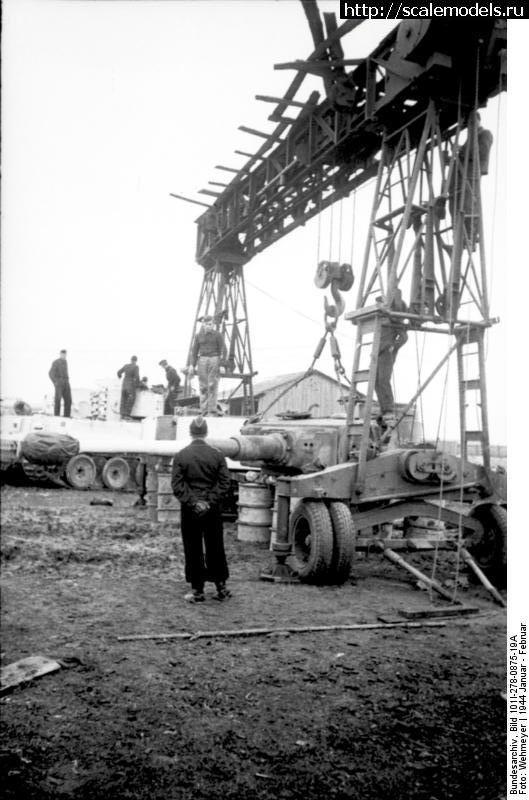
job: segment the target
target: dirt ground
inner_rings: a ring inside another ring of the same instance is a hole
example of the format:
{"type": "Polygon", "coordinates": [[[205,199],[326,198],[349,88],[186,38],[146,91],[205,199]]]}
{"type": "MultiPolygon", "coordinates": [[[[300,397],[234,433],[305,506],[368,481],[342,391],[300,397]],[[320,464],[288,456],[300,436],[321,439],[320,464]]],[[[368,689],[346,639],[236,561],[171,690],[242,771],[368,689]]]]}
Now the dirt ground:
{"type": "MultiPolygon", "coordinates": [[[[52,489],[3,487],[2,492],[3,550],[3,614],[2,665],[37,653],[52,658],[74,658],[74,665],[18,688],[2,698],[2,785],[4,798],[95,800],[204,800],[347,799],[378,800],[500,800],[505,794],[504,614],[479,586],[460,589],[463,603],[480,607],[480,615],[448,621],[444,627],[328,632],[221,639],[118,641],[118,635],[271,626],[376,622],[378,615],[397,616],[400,609],[432,607],[428,595],[414,586],[412,577],[375,555],[357,558],[351,582],[342,587],[273,584],[259,581],[259,571],[272,562],[266,546],[237,542],[234,524],[225,526],[233,598],[222,603],[185,604],[181,542],[169,525],[150,523],[146,509],[133,507],[134,495],[52,489]],[[91,499],[113,499],[114,507],[90,506],[91,499]]],[[[454,555],[444,553],[436,567],[436,576],[443,581],[454,574],[454,555]]],[[[432,555],[412,556],[429,574],[432,555]]]]}

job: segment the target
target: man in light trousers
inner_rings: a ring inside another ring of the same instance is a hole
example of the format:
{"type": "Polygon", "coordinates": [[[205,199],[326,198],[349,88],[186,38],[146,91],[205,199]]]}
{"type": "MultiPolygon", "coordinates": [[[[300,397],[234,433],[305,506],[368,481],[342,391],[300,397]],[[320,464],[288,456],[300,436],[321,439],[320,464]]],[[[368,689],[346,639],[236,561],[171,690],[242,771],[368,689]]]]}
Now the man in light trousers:
{"type": "Polygon", "coordinates": [[[203,319],[202,329],[197,333],[192,348],[190,369],[188,374],[192,377],[196,370],[198,376],[201,406],[201,412],[203,416],[218,416],[217,399],[220,374],[220,368],[226,360],[226,347],[222,335],[214,329],[213,317],[207,316],[203,319]]]}

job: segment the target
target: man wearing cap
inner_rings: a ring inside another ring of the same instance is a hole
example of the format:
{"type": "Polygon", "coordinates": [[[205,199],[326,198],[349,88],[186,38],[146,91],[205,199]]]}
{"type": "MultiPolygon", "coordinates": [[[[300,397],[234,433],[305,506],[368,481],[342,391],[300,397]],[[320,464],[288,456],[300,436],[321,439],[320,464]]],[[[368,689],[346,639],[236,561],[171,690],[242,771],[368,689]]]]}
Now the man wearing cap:
{"type": "Polygon", "coordinates": [[[63,410],[63,417],[71,417],[71,408],[72,400],[69,380],[67,358],[67,350],[60,350],[60,356],[52,362],[49,372],[49,376],[55,388],[54,407],[54,416],[60,416],[61,399],[64,403],[63,410]]]}
{"type": "Polygon", "coordinates": [[[180,378],[176,369],[168,364],[167,359],[162,359],[158,364],[165,369],[165,371],[167,382],[167,388],[164,403],[164,415],[171,415],[174,413],[174,409],[178,397],[180,384],[180,378]]]}
{"type": "MultiPolygon", "coordinates": [[[[375,389],[380,409],[380,413],[384,427],[394,427],[396,423],[395,404],[391,382],[395,363],[399,349],[405,344],[408,338],[405,323],[385,318],[382,323],[375,384],[375,389]]],[[[397,287],[394,291],[394,297],[389,309],[404,314],[408,309],[402,297],[401,289],[397,287]]],[[[381,296],[376,302],[382,302],[381,296]]]]}
{"type": "Polygon", "coordinates": [[[188,368],[188,373],[191,378],[196,370],[198,375],[201,406],[201,413],[205,415],[218,416],[217,399],[221,362],[226,361],[226,347],[221,333],[215,330],[212,316],[205,316],[202,327],[195,337],[191,353],[191,362],[188,368]]]}
{"type": "Polygon", "coordinates": [[[181,501],[181,528],[184,551],[186,581],[191,584],[192,592],[184,596],[187,601],[196,603],[205,601],[204,586],[206,580],[214,582],[217,589],[216,599],[223,600],[231,595],[225,584],[229,574],[224,547],[220,500],[230,489],[231,479],[224,457],[220,451],[205,442],[208,430],[206,421],[200,415],[190,423],[191,444],[174,454],[171,485],[174,495],[181,501]]]}
{"type": "Polygon", "coordinates": [[[122,367],[117,373],[118,379],[123,376],[121,392],[120,412],[121,419],[130,419],[132,410],[135,400],[136,394],[136,390],[140,384],[139,369],[136,356],[132,356],[130,362],[122,367]]]}

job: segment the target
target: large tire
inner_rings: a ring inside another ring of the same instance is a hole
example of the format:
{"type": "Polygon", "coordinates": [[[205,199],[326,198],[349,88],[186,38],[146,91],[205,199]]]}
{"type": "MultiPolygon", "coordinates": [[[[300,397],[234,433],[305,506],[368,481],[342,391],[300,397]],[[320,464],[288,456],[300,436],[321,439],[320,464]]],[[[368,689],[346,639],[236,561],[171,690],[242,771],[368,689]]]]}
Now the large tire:
{"type": "Polygon", "coordinates": [[[302,581],[314,583],[324,583],[328,581],[333,552],[333,535],[331,519],[328,509],[322,502],[314,501],[301,501],[292,513],[290,524],[290,532],[296,571],[302,581]]]}
{"type": "Polygon", "coordinates": [[[96,476],[96,466],[94,460],[89,456],[85,454],[78,454],[70,459],[67,463],[65,471],[66,481],[75,489],[89,489],[94,484],[96,476]]]}
{"type": "Polygon", "coordinates": [[[480,505],[472,511],[471,516],[480,521],[484,528],[483,536],[469,548],[474,560],[491,581],[496,585],[502,587],[506,586],[507,572],[507,510],[500,505],[480,505]]]}
{"type": "Polygon", "coordinates": [[[113,490],[120,490],[125,488],[130,478],[130,467],[127,461],[121,457],[112,457],[104,464],[101,475],[102,481],[106,488],[113,490]]]}
{"type": "Polygon", "coordinates": [[[329,504],[329,510],[331,518],[333,531],[333,552],[329,575],[332,582],[339,584],[344,583],[349,577],[355,552],[356,532],[352,516],[349,508],[344,502],[334,501],[329,504]]]}

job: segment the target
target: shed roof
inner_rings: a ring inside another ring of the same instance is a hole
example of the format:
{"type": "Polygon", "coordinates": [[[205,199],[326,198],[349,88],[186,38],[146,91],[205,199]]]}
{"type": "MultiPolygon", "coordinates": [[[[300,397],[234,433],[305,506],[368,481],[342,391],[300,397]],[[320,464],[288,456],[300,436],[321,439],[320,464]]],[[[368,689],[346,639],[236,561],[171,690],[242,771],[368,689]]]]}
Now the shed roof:
{"type": "MultiPolygon", "coordinates": [[[[304,376],[309,377],[316,376],[332,382],[338,387],[340,385],[337,379],[330,376],[318,370],[314,370],[308,376],[305,371],[284,374],[269,378],[265,380],[254,383],[253,388],[253,394],[255,398],[259,397],[274,389],[286,386],[290,383],[293,383],[304,376]]],[[[243,389],[241,386],[229,399],[235,399],[243,396],[243,389]]],[[[342,382],[343,389],[347,390],[348,386],[342,382]]],[[[224,395],[227,398],[229,394],[224,395]]]]}

